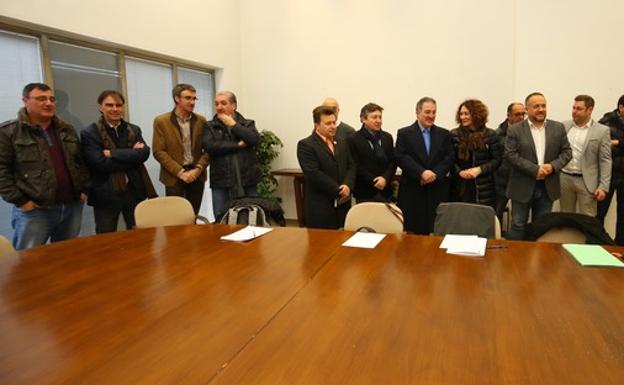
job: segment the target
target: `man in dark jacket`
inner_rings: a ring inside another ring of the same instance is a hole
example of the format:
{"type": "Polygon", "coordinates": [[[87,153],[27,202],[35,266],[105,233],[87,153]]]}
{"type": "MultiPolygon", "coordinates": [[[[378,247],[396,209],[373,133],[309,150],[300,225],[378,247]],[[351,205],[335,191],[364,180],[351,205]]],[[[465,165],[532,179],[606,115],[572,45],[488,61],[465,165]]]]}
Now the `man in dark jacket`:
{"type": "Polygon", "coordinates": [[[448,201],[450,189],[449,171],[453,165],[454,157],[451,134],[448,130],[434,124],[437,111],[437,103],[432,97],[423,97],[416,104],[416,121],[411,125],[398,130],[396,144],[396,154],[397,164],[402,170],[399,187],[398,204],[404,215],[404,231],[420,234],[430,234],[433,230],[437,207],[442,202],[448,201]]]}
{"type": "Polygon", "coordinates": [[[346,142],[335,138],[336,130],[336,118],[335,111],[332,107],[318,106],[313,111],[314,130],[311,135],[299,141],[297,148],[297,157],[305,178],[305,192],[304,196],[305,214],[305,223],[307,227],[337,229],[343,226],[346,214],[351,204],[351,191],[355,182],[356,170],[346,142]]]}
{"type": "Polygon", "coordinates": [[[202,143],[205,151],[210,157],[210,186],[212,193],[213,212],[216,219],[227,210],[231,200],[245,196],[258,196],[257,185],[261,181],[262,173],[256,155],[256,146],[260,140],[260,136],[255,126],[255,121],[244,118],[237,110],[237,100],[235,95],[227,90],[216,93],[215,101],[216,115],[204,126],[204,130],[202,143]]]}
{"type": "Polygon", "coordinates": [[[82,211],[89,182],[89,175],[80,150],[79,138],[74,128],[56,116],[56,101],[53,91],[48,85],[41,83],[29,83],[23,90],[24,107],[18,113],[17,119],[0,125],[0,194],[5,201],[14,205],[12,210],[13,246],[18,250],[45,244],[48,240],[55,242],[76,237],[80,230],[82,211]]]}
{"type": "Polygon", "coordinates": [[[598,212],[597,217],[604,226],[604,218],[606,217],[613,195],[617,190],[617,208],[616,231],[615,242],[619,245],[624,245],[624,94],[618,100],[616,109],[605,114],[599,123],[606,125],[610,128],[612,159],[612,170],[610,187],[607,195],[605,199],[598,203],[598,212]]]}
{"type": "MultiPolygon", "coordinates": [[[[508,202],[508,199],[506,195],[507,184],[509,179],[510,167],[508,160],[503,159],[501,165],[496,172],[495,176],[496,196],[496,205],[495,209],[498,219],[502,224],[503,218],[503,214],[508,202]]],[[[506,139],[508,126],[521,122],[525,118],[526,112],[524,104],[517,102],[515,102],[508,105],[507,110],[507,118],[498,127],[496,131],[500,137],[503,148],[506,139]]]]}
{"type": "Polygon", "coordinates": [[[358,203],[368,201],[389,202],[392,196],[392,190],[391,183],[396,170],[392,135],[382,130],[382,116],[383,108],[375,103],[369,103],[362,107],[360,114],[362,125],[361,129],[347,138],[352,157],[355,163],[357,171],[355,186],[353,193],[358,203]]]}
{"type": "Polygon", "coordinates": [[[94,207],[94,214],[96,229],[96,233],[113,232],[117,230],[118,219],[121,212],[128,230],[135,226],[134,209],[139,202],[147,198],[157,196],[144,164],[150,153],[150,148],[145,144],[139,127],[123,120],[125,99],[119,92],[112,90],[105,90],[97,98],[98,108],[102,115],[99,120],[81,131],[82,149],[87,164],[91,172],[92,184],[89,194],[88,204],[94,207]]]}

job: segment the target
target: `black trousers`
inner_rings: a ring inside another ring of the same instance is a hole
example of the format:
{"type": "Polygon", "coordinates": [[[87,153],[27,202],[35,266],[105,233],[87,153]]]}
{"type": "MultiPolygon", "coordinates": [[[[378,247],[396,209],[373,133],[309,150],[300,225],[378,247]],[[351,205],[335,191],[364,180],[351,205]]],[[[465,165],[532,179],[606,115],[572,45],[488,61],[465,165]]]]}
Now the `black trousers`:
{"type": "Polygon", "coordinates": [[[604,220],[608,212],[612,198],[613,198],[614,192],[618,192],[617,193],[616,234],[615,241],[617,245],[624,245],[624,179],[620,178],[616,179],[612,179],[607,197],[602,201],[598,202],[597,209],[597,219],[604,225],[604,220]]]}
{"type": "Polygon", "coordinates": [[[120,213],[122,215],[127,229],[132,229],[135,225],[134,210],[136,206],[140,201],[129,191],[119,195],[119,204],[114,207],[94,207],[95,230],[97,234],[117,231],[118,222],[120,213]]]}
{"type": "Polygon", "coordinates": [[[172,186],[166,186],[165,190],[166,196],[178,196],[186,198],[190,202],[194,210],[196,216],[199,212],[203,195],[205,182],[206,181],[197,180],[188,184],[180,180],[178,180],[176,184],[172,186]]]}

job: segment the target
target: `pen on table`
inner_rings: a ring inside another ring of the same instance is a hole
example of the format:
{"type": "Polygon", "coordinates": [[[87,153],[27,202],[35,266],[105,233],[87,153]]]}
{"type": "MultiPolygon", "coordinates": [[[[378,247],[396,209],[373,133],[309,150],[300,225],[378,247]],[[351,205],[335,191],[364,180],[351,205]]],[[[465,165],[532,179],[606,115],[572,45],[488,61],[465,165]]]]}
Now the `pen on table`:
{"type": "Polygon", "coordinates": [[[492,245],[485,247],[488,249],[505,249],[509,247],[505,245],[504,245],[492,245]]]}

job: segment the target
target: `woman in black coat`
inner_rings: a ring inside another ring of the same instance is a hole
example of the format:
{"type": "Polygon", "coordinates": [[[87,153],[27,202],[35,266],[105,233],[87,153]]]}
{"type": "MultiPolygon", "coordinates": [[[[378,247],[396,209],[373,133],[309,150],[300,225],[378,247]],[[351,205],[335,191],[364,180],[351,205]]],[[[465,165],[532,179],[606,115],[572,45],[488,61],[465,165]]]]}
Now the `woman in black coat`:
{"type": "Polygon", "coordinates": [[[486,127],[488,112],[487,108],[480,100],[470,99],[460,104],[456,114],[456,120],[459,126],[451,131],[453,145],[455,152],[455,160],[452,172],[452,178],[451,201],[478,203],[495,207],[496,197],[494,174],[502,162],[503,148],[500,138],[495,131],[486,127]]]}

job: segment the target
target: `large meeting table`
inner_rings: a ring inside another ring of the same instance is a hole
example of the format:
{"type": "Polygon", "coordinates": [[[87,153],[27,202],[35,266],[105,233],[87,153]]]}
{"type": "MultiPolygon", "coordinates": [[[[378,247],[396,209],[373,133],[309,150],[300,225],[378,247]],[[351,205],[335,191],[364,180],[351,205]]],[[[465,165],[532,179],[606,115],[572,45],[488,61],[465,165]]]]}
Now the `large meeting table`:
{"type": "Polygon", "coordinates": [[[387,235],[374,250],[340,246],[353,232],[280,227],[252,241],[242,243],[221,241],[220,237],[241,227],[224,225],[191,225],[126,231],[75,239],[0,256],[0,385],[40,384],[498,384],[558,384],[599,385],[624,384],[624,269],[582,267],[558,244],[496,240],[489,241],[485,257],[452,256],[439,247],[441,237],[400,234],[387,235]]]}

